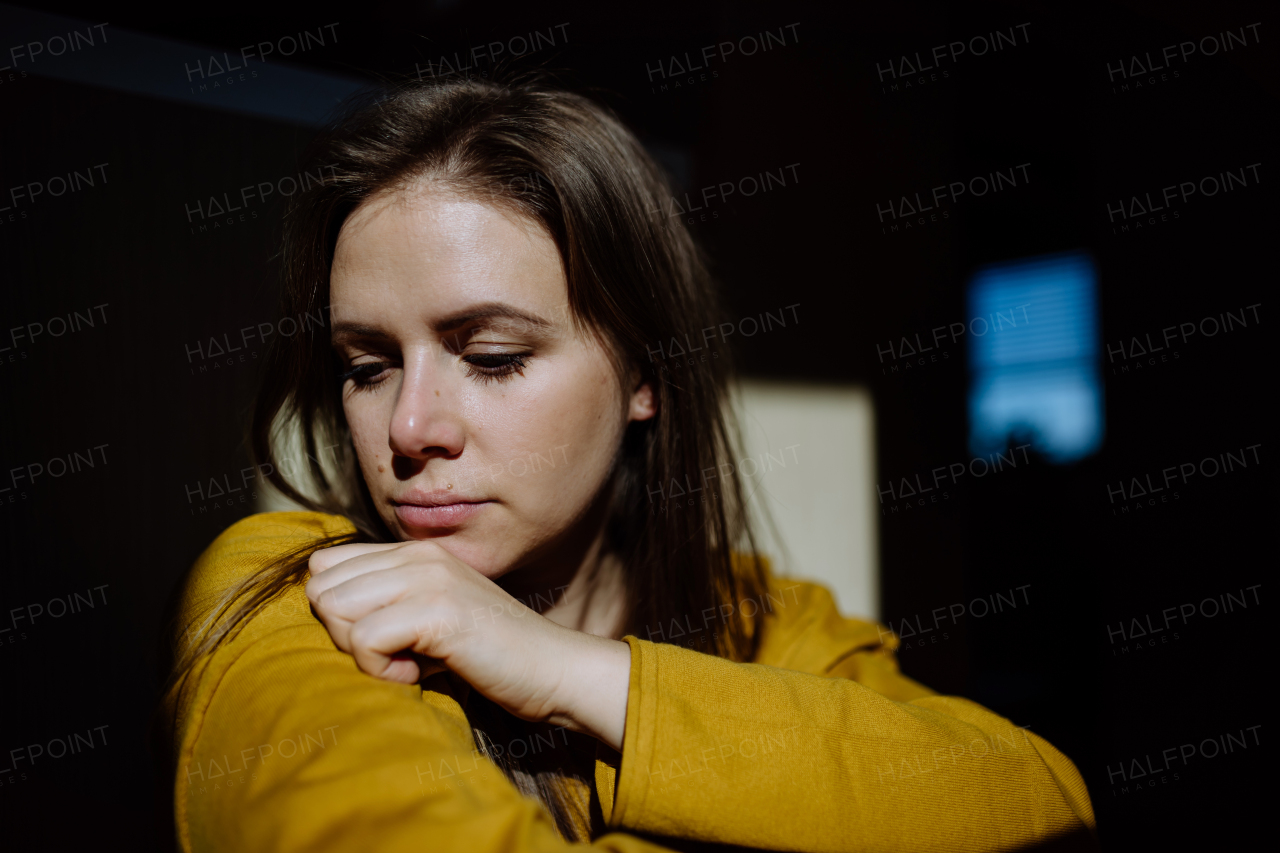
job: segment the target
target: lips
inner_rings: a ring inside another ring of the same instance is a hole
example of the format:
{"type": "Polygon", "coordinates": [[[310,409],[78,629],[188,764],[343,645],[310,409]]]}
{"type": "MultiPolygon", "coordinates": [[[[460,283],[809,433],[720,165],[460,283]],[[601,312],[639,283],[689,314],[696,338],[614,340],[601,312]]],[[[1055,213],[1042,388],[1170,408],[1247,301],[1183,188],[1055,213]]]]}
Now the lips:
{"type": "Polygon", "coordinates": [[[403,499],[394,501],[396,514],[401,523],[407,527],[418,529],[443,529],[457,527],[482,512],[492,501],[458,495],[447,491],[417,492],[406,495],[403,499]]]}

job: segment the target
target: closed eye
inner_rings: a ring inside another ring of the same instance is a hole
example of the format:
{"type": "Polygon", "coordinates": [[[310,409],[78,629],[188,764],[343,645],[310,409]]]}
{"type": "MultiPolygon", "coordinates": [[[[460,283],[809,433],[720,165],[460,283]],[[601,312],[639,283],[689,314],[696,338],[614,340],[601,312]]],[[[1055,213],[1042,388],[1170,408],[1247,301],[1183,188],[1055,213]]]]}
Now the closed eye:
{"type": "Polygon", "coordinates": [[[379,361],[381,362],[368,362],[356,365],[349,371],[340,375],[340,380],[344,385],[348,379],[354,380],[357,390],[369,389],[380,384],[390,376],[390,371],[393,366],[390,362],[379,361]]]}
{"type": "Polygon", "coordinates": [[[484,384],[493,381],[503,381],[517,374],[523,375],[523,369],[527,366],[528,354],[492,353],[478,353],[465,356],[462,361],[468,365],[468,375],[484,384]]]}

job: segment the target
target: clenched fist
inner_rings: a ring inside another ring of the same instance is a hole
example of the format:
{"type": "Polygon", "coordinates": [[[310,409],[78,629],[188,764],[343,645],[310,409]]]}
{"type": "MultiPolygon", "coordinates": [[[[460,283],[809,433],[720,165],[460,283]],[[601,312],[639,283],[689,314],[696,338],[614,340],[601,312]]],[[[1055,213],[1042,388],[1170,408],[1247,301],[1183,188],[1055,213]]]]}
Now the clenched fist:
{"type": "Polygon", "coordinates": [[[443,667],[456,672],[481,693],[521,719],[555,724],[588,733],[621,751],[630,673],[630,650],[625,642],[606,639],[561,626],[538,614],[430,539],[386,544],[348,544],[315,552],[311,558],[307,597],[338,648],[352,655],[360,669],[375,677],[410,684],[443,667]],[[423,670],[414,655],[436,660],[423,670]]]}

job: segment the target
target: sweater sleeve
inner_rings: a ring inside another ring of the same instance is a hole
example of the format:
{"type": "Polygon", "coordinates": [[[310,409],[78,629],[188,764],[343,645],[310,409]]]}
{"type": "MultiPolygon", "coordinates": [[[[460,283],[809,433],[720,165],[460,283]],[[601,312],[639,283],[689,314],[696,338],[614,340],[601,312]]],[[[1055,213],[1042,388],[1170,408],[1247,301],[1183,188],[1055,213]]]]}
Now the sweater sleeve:
{"type": "Polygon", "coordinates": [[[1019,848],[1096,849],[1094,818],[1083,780],[1071,761],[1040,737],[966,699],[937,695],[900,674],[892,653],[898,639],[879,625],[841,617],[827,590],[804,583],[805,598],[780,630],[787,637],[771,656],[785,664],[738,663],[685,648],[626,636],[633,656],[625,735],[608,827],[770,849],[802,851],[1003,850],[1019,848]]]}
{"type": "MultiPolygon", "coordinates": [[[[304,590],[296,586],[250,621],[237,637],[207,659],[179,700],[175,802],[178,837],[182,851],[374,850],[383,851],[552,851],[569,847],[538,803],[521,795],[489,759],[475,752],[471,732],[442,675],[432,676],[440,691],[378,680],[360,671],[352,658],[335,647],[323,625],[312,615],[304,590]]],[[[227,585],[308,538],[335,532],[332,517],[309,513],[269,513],[234,524],[199,558],[187,583],[182,612],[188,623],[203,616],[227,585]]],[[[612,832],[597,839],[592,846],[620,853],[644,853],[666,849],[627,834],[612,832]]]]}

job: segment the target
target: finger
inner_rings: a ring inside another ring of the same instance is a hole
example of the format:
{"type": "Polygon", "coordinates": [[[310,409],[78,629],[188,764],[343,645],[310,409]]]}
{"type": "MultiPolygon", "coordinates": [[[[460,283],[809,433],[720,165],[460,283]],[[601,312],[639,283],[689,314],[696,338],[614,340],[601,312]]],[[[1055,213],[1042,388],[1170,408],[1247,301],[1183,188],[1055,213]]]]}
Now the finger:
{"type": "Polygon", "coordinates": [[[407,684],[417,682],[423,677],[422,667],[417,658],[411,654],[405,653],[396,653],[391,656],[391,662],[385,671],[378,677],[388,681],[407,684]]]}
{"type": "Polygon", "coordinates": [[[437,659],[414,653],[401,652],[391,655],[392,663],[383,677],[387,680],[391,680],[400,683],[411,683],[419,681],[440,672],[447,672],[449,668],[437,659]],[[406,664],[416,664],[416,671],[406,664]]]}
{"type": "Polygon", "coordinates": [[[362,555],[392,549],[398,547],[400,543],[352,543],[316,550],[309,559],[309,569],[313,575],[327,570],[340,563],[362,555]]]}
{"type": "Polygon", "coordinates": [[[429,589],[423,589],[422,567],[410,565],[395,567],[364,573],[318,593],[313,603],[316,610],[325,620],[332,620],[337,624],[344,622],[353,623],[378,610],[397,603],[412,594],[419,602],[430,603],[434,597],[429,589]]]}
{"type": "Polygon", "coordinates": [[[318,575],[312,575],[306,585],[306,593],[314,606],[325,591],[339,586],[356,577],[375,572],[399,567],[405,565],[405,559],[399,551],[393,548],[386,548],[378,551],[355,555],[336,564],[318,575]]]}
{"type": "Polygon", "coordinates": [[[351,648],[349,636],[352,623],[336,617],[330,617],[320,614],[320,618],[335,646],[340,650],[351,655],[351,648]]]}
{"type": "Polygon", "coordinates": [[[349,632],[349,649],[361,670],[376,677],[409,684],[423,676],[415,660],[411,668],[405,664],[406,656],[396,654],[402,652],[427,653],[420,640],[421,636],[418,625],[421,621],[422,602],[410,599],[375,611],[352,625],[349,632]]]}

